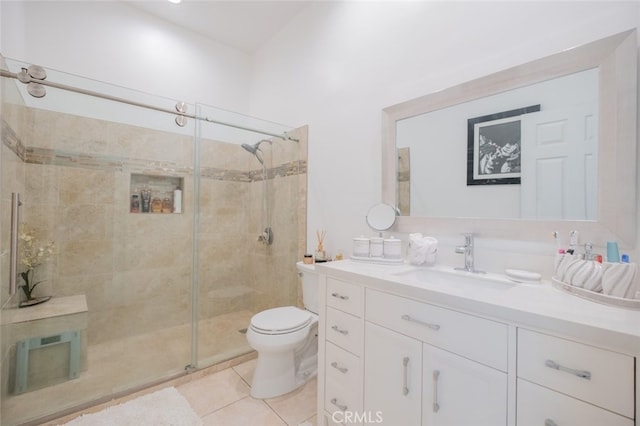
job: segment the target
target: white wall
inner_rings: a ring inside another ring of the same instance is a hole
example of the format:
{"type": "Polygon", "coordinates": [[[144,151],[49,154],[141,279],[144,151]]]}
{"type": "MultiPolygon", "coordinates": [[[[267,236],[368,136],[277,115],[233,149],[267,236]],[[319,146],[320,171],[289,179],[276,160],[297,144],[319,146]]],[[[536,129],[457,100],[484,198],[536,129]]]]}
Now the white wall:
{"type": "MultiPolygon", "coordinates": [[[[304,11],[257,54],[255,60],[252,96],[252,114],[286,123],[309,123],[309,162],[308,249],[313,251],[316,229],[327,229],[326,247],[331,253],[340,247],[350,254],[352,237],[361,234],[372,235],[365,223],[365,215],[371,205],[381,200],[381,111],[384,107],[422,95],[626,30],[637,27],[640,22],[639,4],[635,2],[618,3],[608,1],[595,3],[577,2],[399,2],[316,3],[304,11]]],[[[544,256],[538,259],[520,257],[518,267],[549,271],[552,248],[524,244],[518,249],[544,256]]],[[[513,257],[509,265],[478,253],[478,266],[494,270],[514,266],[513,257]]],[[[448,262],[463,262],[449,247],[441,251],[440,258],[448,262]]],[[[512,253],[518,244],[497,242],[495,246],[512,253]]],[[[461,242],[461,236],[450,236],[449,245],[461,242]]],[[[428,233],[438,230],[417,230],[428,233]]]]}
{"type": "Polygon", "coordinates": [[[245,53],[215,42],[159,19],[154,18],[120,1],[1,1],[0,6],[2,10],[0,51],[4,56],[153,94],[190,102],[201,102],[234,111],[248,112],[251,57],[245,53]]]}
{"type": "MultiPolygon", "coordinates": [[[[5,56],[172,98],[205,103],[296,126],[310,124],[309,160],[308,249],[313,250],[316,229],[327,229],[326,247],[333,254],[338,247],[350,253],[352,235],[371,234],[364,220],[369,207],[380,200],[381,152],[381,108],[638,26],[640,22],[640,5],[636,2],[464,2],[313,2],[253,57],[148,16],[120,2],[1,1],[0,51],[5,56]]],[[[490,264],[479,252],[478,263],[488,269],[498,269],[499,264],[490,264]]],[[[442,254],[443,261],[460,262],[458,256],[442,254]]],[[[458,243],[461,237],[453,235],[450,244],[458,243]]],[[[526,262],[519,267],[537,266],[526,262]]]]}

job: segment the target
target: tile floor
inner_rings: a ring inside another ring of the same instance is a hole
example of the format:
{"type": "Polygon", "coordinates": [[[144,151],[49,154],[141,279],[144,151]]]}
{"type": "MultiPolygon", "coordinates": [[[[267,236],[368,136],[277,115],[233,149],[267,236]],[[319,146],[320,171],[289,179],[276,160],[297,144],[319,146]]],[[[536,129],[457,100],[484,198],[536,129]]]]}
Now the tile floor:
{"type": "Polygon", "coordinates": [[[250,386],[256,363],[255,353],[240,358],[251,358],[239,364],[222,369],[214,367],[154,387],[141,392],[46,423],[44,425],[57,425],[65,423],[84,413],[93,412],[132,399],[145,393],[150,393],[167,386],[174,386],[187,400],[193,409],[202,419],[204,426],[243,426],[247,425],[258,426],[316,426],[317,380],[314,378],[301,387],[285,395],[263,400],[256,399],[250,396],[250,386]]]}
{"type": "Polygon", "coordinates": [[[236,426],[251,425],[262,426],[296,426],[300,424],[311,425],[316,425],[316,394],[317,382],[315,378],[311,380],[302,387],[283,396],[261,400],[250,397],[250,386],[255,366],[256,358],[233,367],[228,368],[182,385],[176,386],[177,390],[187,399],[194,410],[202,419],[205,426],[223,425],[236,426]]]}

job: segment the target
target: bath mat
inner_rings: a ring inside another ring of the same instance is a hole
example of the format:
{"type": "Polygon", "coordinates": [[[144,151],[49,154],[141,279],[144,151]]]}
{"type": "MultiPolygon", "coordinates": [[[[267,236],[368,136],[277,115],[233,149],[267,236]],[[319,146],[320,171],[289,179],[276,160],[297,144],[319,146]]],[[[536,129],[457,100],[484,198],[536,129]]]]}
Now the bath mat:
{"type": "Polygon", "coordinates": [[[203,424],[200,418],[193,410],[185,398],[172,386],[150,394],[144,395],[132,400],[115,406],[109,407],[99,412],[83,415],[69,422],[64,426],[122,426],[126,425],[137,426],[143,425],[164,426],[199,426],[203,424]]]}

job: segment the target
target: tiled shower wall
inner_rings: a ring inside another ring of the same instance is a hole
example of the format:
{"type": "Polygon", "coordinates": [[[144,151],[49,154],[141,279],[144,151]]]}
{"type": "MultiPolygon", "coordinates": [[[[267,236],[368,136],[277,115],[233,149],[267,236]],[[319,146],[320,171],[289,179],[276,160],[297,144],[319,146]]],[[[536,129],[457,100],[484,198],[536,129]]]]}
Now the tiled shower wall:
{"type": "MultiPolygon", "coordinates": [[[[22,155],[17,148],[9,149],[3,132],[3,150],[16,158],[16,167],[24,167],[26,186],[23,190],[22,220],[35,229],[41,241],[54,240],[60,250],[56,258],[38,271],[40,279],[47,279],[38,289],[38,295],[64,295],[86,294],[89,310],[88,340],[89,345],[187,323],[191,320],[191,290],[193,243],[193,137],[42,110],[4,105],[4,127],[26,148],[22,155]],[[184,178],[183,199],[184,214],[133,214],[129,212],[130,173],[146,173],[184,178]]],[[[295,303],[298,284],[295,265],[305,247],[301,230],[306,216],[306,131],[303,127],[299,132],[305,139],[300,143],[274,141],[268,180],[274,244],[268,247],[257,241],[261,226],[262,174],[257,160],[238,145],[207,140],[201,142],[201,168],[198,298],[201,319],[237,310],[257,311],[267,307],[295,303]]]]}
{"type": "Polygon", "coordinates": [[[257,240],[263,228],[263,184],[262,167],[255,157],[236,145],[204,142],[201,147],[201,164],[203,177],[200,190],[200,232],[199,309],[203,317],[241,310],[257,312],[266,308],[297,303],[298,281],[295,262],[302,258],[306,244],[306,127],[289,133],[292,137],[300,139],[300,143],[274,140],[271,145],[261,144],[267,166],[268,206],[274,237],[273,244],[268,246],[257,240]]]}

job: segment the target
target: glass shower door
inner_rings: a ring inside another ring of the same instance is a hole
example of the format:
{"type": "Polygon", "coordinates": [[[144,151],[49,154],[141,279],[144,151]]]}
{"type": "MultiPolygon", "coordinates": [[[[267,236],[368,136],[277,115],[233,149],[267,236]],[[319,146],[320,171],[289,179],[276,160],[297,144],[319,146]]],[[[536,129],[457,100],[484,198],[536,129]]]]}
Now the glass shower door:
{"type": "MultiPolygon", "coordinates": [[[[47,87],[45,98],[32,98],[16,80],[2,78],[3,90],[2,217],[2,390],[1,417],[3,425],[19,424],[132,390],[182,373],[191,361],[191,295],[193,254],[193,147],[194,119],[181,128],[173,115],[123,103],[47,87]],[[32,237],[35,250],[55,241],[55,255],[35,269],[36,279],[41,281],[33,295],[53,298],[39,305],[19,309],[16,304],[25,297],[20,291],[10,298],[6,289],[7,220],[4,215],[7,198],[14,191],[21,192],[21,223],[24,227],[19,251],[23,252],[27,239],[32,237]],[[182,191],[182,213],[172,212],[176,188],[182,191]]],[[[46,79],[173,110],[174,101],[49,70],[46,79]]]]}
{"type": "Polygon", "coordinates": [[[197,365],[202,368],[252,351],[247,342],[245,334],[251,318],[256,313],[267,308],[297,304],[298,278],[294,262],[302,257],[304,246],[300,238],[300,217],[306,217],[306,209],[300,196],[301,178],[306,189],[306,168],[300,168],[301,145],[306,143],[306,134],[302,131],[295,131],[289,127],[221,110],[205,105],[198,105],[199,115],[220,122],[230,123],[237,127],[226,126],[203,120],[198,123],[196,143],[199,151],[196,167],[199,190],[197,244],[197,365]]]}

